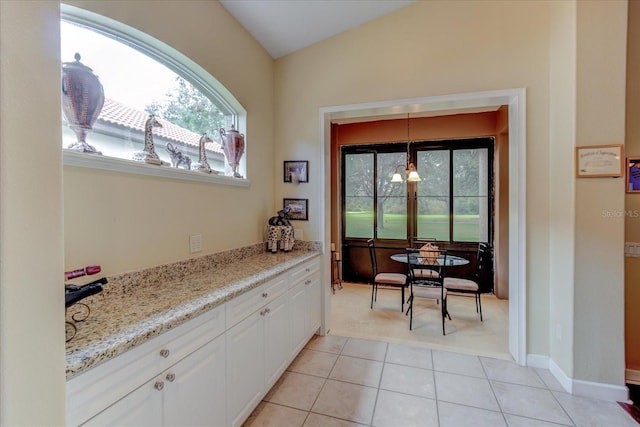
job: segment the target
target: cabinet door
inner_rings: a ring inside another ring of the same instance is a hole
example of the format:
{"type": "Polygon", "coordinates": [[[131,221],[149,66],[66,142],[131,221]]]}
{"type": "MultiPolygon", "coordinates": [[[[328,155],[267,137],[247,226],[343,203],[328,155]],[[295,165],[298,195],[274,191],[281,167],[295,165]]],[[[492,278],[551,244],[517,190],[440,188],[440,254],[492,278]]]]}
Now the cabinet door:
{"type": "Polygon", "coordinates": [[[259,310],[226,332],[227,360],[227,413],[228,425],[235,426],[240,426],[260,401],[264,392],[264,350],[263,317],[259,310]]]}
{"type": "Polygon", "coordinates": [[[267,305],[263,311],[265,346],[264,356],[265,366],[265,381],[267,390],[273,386],[280,376],[285,370],[290,359],[292,348],[292,336],[289,310],[288,295],[284,294],[279,297],[267,305]]]}
{"type": "Polygon", "coordinates": [[[163,392],[164,414],[164,425],[169,426],[207,426],[222,427],[226,426],[225,365],[225,337],[218,337],[179,362],[163,374],[165,385],[163,392]]]}
{"type": "Polygon", "coordinates": [[[321,314],[322,302],[321,285],[318,274],[314,274],[305,282],[307,303],[307,316],[308,321],[307,326],[307,339],[311,337],[318,329],[321,325],[321,314]]]}
{"type": "Polygon", "coordinates": [[[308,339],[307,329],[309,327],[307,318],[308,314],[307,301],[307,289],[303,282],[292,288],[289,293],[289,301],[291,317],[291,322],[293,346],[292,357],[298,354],[305,345],[308,339]]]}
{"type": "Polygon", "coordinates": [[[83,426],[130,426],[134,427],[151,426],[155,427],[162,424],[162,389],[158,389],[153,386],[157,383],[161,383],[160,378],[147,383],[132,392],[103,411],[83,424],[83,426]]]}

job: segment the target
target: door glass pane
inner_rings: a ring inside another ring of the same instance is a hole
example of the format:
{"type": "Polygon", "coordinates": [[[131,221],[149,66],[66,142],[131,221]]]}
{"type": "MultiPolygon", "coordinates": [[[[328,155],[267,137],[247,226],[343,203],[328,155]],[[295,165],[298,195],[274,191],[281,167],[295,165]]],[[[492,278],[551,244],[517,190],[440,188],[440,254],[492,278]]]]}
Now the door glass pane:
{"type": "Polygon", "coordinates": [[[379,153],[377,157],[377,217],[377,238],[402,239],[407,239],[407,211],[406,182],[398,183],[389,182],[397,166],[401,165],[400,171],[403,175],[406,163],[406,153],[401,153],[379,153]]]}
{"type": "Polygon", "coordinates": [[[374,158],[372,153],[345,154],[345,191],[344,195],[345,203],[345,236],[355,238],[373,238],[374,226],[373,218],[374,206],[374,158]]]}
{"type": "Polygon", "coordinates": [[[449,239],[450,170],[448,150],[417,151],[417,168],[422,181],[417,183],[417,237],[448,241],[449,239]]]}
{"type": "Polygon", "coordinates": [[[453,198],[454,202],[453,235],[453,240],[471,242],[488,241],[488,204],[489,200],[488,193],[488,149],[469,149],[467,150],[454,150],[453,155],[453,198]]]}

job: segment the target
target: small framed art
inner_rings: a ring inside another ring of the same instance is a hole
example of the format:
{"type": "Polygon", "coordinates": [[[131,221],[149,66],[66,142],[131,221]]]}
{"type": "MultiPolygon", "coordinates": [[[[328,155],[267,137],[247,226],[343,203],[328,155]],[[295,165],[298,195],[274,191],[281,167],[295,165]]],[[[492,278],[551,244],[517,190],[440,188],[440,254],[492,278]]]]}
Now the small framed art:
{"type": "Polygon", "coordinates": [[[308,182],[308,161],[284,161],[284,182],[308,182]]]}
{"type": "Polygon", "coordinates": [[[610,145],[588,146],[576,147],[576,177],[619,177],[623,175],[623,167],[624,159],[622,149],[622,145],[610,145]]]}
{"type": "Polygon", "coordinates": [[[626,162],[626,193],[640,193],[640,157],[627,157],[626,162]]]}
{"type": "Polygon", "coordinates": [[[283,208],[289,208],[288,216],[290,220],[308,220],[308,199],[288,198],[290,199],[285,198],[283,201],[283,208]]]}

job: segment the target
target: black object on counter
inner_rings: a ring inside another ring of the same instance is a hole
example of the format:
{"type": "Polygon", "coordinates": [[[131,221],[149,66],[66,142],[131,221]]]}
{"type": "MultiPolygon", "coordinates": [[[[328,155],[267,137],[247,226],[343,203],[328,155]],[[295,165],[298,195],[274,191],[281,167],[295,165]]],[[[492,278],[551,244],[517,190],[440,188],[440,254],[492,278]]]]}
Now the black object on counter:
{"type": "Polygon", "coordinates": [[[102,286],[107,283],[107,278],[102,278],[90,283],[83,286],[69,285],[65,285],[65,307],[68,307],[87,297],[98,293],[103,290],[102,286]]]}

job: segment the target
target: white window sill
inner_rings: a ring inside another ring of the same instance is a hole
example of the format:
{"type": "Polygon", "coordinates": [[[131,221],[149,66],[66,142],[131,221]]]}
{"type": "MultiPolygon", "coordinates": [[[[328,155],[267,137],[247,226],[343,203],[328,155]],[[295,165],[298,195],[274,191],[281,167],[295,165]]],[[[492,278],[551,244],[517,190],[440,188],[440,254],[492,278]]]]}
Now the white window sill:
{"type": "Polygon", "coordinates": [[[142,175],[199,182],[205,182],[231,186],[246,187],[250,186],[250,180],[214,174],[208,174],[171,167],[154,165],[110,157],[89,154],[63,149],[63,164],[66,166],[72,166],[98,169],[142,175]]]}

